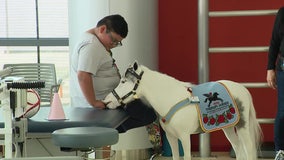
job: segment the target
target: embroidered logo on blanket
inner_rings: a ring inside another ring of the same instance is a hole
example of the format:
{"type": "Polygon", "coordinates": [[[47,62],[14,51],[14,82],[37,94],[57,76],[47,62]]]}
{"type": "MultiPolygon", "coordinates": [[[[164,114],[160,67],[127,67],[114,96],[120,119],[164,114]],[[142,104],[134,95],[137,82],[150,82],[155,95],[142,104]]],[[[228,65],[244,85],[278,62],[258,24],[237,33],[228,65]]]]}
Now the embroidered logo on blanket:
{"type": "Polygon", "coordinates": [[[239,114],[235,101],[231,96],[229,92],[226,88],[222,83],[214,82],[210,82],[202,84],[196,86],[192,88],[193,95],[198,97],[200,101],[199,105],[196,105],[199,113],[200,121],[201,126],[204,132],[211,132],[217,130],[234,125],[239,121],[239,114]]]}

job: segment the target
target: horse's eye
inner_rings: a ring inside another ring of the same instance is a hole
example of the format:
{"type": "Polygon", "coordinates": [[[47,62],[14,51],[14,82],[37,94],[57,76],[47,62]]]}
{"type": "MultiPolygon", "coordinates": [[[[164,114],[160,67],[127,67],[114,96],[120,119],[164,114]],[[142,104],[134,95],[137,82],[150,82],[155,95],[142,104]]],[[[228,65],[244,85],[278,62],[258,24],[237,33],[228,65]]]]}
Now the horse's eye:
{"type": "Polygon", "coordinates": [[[124,79],[120,82],[123,83],[127,82],[126,81],[126,79],[124,79]]]}

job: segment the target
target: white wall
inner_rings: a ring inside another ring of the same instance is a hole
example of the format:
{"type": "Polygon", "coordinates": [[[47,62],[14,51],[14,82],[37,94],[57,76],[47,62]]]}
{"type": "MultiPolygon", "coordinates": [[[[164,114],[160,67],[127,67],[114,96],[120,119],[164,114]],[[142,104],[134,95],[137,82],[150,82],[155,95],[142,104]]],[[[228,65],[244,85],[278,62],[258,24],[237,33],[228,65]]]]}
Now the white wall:
{"type": "Polygon", "coordinates": [[[109,1],[107,0],[83,0],[85,1],[79,0],[69,0],[68,2],[69,30],[69,42],[70,52],[72,52],[73,48],[77,41],[76,41],[80,34],[93,27],[96,26],[97,22],[103,17],[109,14],[109,1]]]}
{"type": "Polygon", "coordinates": [[[114,49],[114,57],[117,59],[118,65],[121,69],[122,72],[127,68],[128,64],[133,62],[134,60],[138,60],[138,62],[152,69],[158,69],[157,51],[158,52],[157,46],[158,46],[157,40],[158,34],[157,30],[158,24],[157,12],[158,12],[157,0],[112,0],[110,4],[110,12],[111,14],[115,13],[119,13],[124,16],[128,23],[129,27],[129,33],[127,37],[123,42],[124,46],[123,47],[114,49]]]}

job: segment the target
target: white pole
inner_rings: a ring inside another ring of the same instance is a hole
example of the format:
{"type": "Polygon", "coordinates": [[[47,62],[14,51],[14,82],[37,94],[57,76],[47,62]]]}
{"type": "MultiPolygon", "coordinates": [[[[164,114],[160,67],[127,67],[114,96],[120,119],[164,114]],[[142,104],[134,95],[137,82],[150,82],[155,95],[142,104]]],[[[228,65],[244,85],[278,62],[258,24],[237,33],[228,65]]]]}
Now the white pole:
{"type": "MultiPolygon", "coordinates": [[[[199,83],[201,83],[208,82],[209,78],[209,74],[208,47],[208,0],[199,0],[198,3],[198,67],[199,83]]],[[[210,147],[210,134],[208,133],[203,133],[205,134],[200,134],[199,138],[200,138],[199,144],[200,156],[203,157],[209,157],[211,152],[210,147]]]]}

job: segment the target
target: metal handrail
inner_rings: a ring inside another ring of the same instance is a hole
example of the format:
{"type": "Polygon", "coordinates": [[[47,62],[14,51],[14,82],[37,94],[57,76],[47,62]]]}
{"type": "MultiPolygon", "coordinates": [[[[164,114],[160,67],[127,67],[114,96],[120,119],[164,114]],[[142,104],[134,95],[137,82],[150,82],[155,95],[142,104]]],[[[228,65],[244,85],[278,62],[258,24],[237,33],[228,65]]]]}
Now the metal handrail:
{"type": "Polygon", "coordinates": [[[259,123],[264,124],[274,124],[275,119],[273,118],[259,118],[257,119],[259,123]]]}
{"type": "Polygon", "coordinates": [[[263,82],[253,82],[249,83],[239,83],[245,86],[247,88],[267,88],[268,86],[269,85],[265,82],[261,83],[263,82]]]}
{"type": "Polygon", "coordinates": [[[209,48],[209,52],[212,53],[217,53],[232,52],[268,52],[269,48],[268,46],[256,46],[252,47],[215,47],[209,48]]]}
{"type": "Polygon", "coordinates": [[[237,11],[213,11],[209,12],[209,17],[226,17],[243,16],[258,16],[275,15],[277,12],[277,10],[241,10],[237,11]]]}

